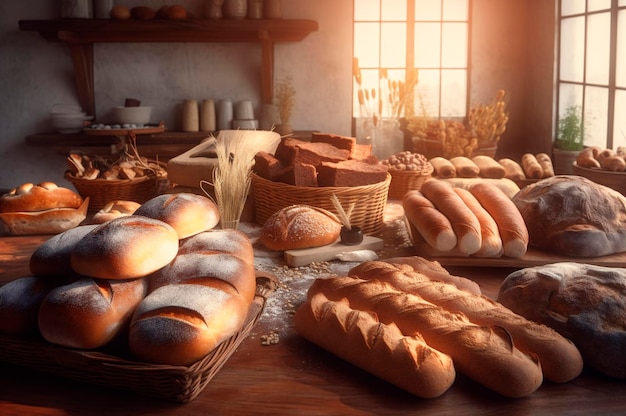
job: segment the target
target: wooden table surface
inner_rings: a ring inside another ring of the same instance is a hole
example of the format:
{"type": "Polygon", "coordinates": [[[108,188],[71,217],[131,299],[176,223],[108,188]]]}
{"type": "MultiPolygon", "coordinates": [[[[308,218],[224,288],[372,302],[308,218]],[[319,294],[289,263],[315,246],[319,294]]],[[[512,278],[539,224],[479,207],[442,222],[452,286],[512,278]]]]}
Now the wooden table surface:
{"type": "MultiPolygon", "coordinates": [[[[519,399],[504,398],[459,375],[450,390],[437,399],[419,399],[376,378],[305,341],[296,334],[291,323],[291,313],[301,299],[311,281],[301,275],[331,272],[333,267],[345,268],[345,265],[325,265],[326,271],[302,267],[298,273],[270,264],[277,259],[259,259],[260,266],[274,271],[282,281],[282,287],[268,303],[262,319],[221,370],[195,400],[183,405],[112,389],[83,384],[5,364],[0,364],[0,415],[96,415],[105,414],[128,415],[244,415],[251,414],[355,415],[427,414],[432,415],[555,415],[626,414],[626,383],[586,371],[575,380],[562,384],[546,382],[531,396],[519,399]],[[272,345],[263,345],[262,338],[273,331],[279,334],[279,343],[272,345]]],[[[22,237],[2,236],[0,240],[0,284],[28,273],[28,259],[35,247],[47,238],[42,236],[22,237]]],[[[500,283],[513,269],[470,267],[447,267],[451,273],[471,278],[478,282],[486,295],[495,297],[500,283]]],[[[405,244],[401,247],[387,246],[387,254],[413,254],[410,246],[405,244]]]]}

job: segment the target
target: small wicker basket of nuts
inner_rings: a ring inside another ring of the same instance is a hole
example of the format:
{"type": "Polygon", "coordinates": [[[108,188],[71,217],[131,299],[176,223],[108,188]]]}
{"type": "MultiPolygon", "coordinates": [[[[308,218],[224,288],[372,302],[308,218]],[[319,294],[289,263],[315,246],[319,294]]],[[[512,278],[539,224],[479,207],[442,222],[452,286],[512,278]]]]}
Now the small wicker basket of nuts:
{"type": "Polygon", "coordinates": [[[404,151],[391,156],[387,159],[380,162],[387,166],[391,175],[391,181],[388,193],[388,199],[402,199],[407,192],[411,190],[420,190],[424,181],[430,177],[433,171],[433,167],[428,160],[423,154],[404,151]]]}

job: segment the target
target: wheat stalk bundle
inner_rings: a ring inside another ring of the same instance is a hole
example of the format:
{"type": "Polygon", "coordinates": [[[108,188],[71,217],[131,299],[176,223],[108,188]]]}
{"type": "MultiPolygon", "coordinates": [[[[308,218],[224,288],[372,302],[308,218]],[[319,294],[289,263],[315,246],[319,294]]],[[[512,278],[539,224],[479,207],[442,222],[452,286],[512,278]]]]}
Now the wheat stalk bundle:
{"type": "MultiPolygon", "coordinates": [[[[217,139],[212,136],[209,140],[215,141],[215,149],[218,163],[213,172],[212,184],[215,196],[214,200],[220,213],[221,229],[230,228],[237,229],[240,221],[250,188],[252,170],[256,153],[262,150],[266,151],[280,138],[277,133],[269,131],[239,130],[221,132],[217,139]]],[[[203,189],[209,198],[213,198],[203,189]]]]}

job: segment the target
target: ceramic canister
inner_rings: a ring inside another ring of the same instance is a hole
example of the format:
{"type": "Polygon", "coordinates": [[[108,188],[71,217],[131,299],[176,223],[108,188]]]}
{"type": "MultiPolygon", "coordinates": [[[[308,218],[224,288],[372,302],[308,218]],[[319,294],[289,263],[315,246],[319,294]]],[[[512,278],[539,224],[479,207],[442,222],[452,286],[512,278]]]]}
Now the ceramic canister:
{"type": "Polygon", "coordinates": [[[223,9],[224,16],[230,19],[244,19],[247,15],[247,0],[225,0],[224,4],[223,9]]]}
{"type": "Polygon", "coordinates": [[[198,104],[196,100],[186,100],[183,102],[182,115],[182,131],[187,132],[195,132],[199,131],[199,111],[198,104]]]}
{"type": "Polygon", "coordinates": [[[61,18],[93,18],[92,0],[61,0],[61,18]]]}
{"type": "Polygon", "coordinates": [[[218,106],[217,117],[217,130],[230,130],[233,118],[233,107],[232,100],[224,99],[219,102],[218,106]]]}
{"type": "Polygon", "coordinates": [[[206,131],[211,132],[216,130],[216,117],[214,100],[206,99],[202,101],[200,123],[200,131],[206,131]]]}

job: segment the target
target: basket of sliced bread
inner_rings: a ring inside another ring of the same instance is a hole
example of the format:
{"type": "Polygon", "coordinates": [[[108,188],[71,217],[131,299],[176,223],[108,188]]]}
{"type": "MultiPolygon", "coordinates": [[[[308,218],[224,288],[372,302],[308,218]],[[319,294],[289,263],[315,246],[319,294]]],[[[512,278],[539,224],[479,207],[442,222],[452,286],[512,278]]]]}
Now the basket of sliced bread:
{"type": "Polygon", "coordinates": [[[252,193],[254,198],[256,222],[262,225],[273,214],[283,208],[292,205],[303,204],[325,209],[337,214],[333,199],[333,194],[349,216],[351,225],[360,227],[366,235],[375,233],[383,229],[383,216],[391,180],[388,167],[379,162],[373,155],[371,145],[357,143],[355,138],[323,133],[313,133],[310,141],[289,137],[283,137],[274,154],[261,151],[255,155],[254,171],[252,175],[252,193]]]}

